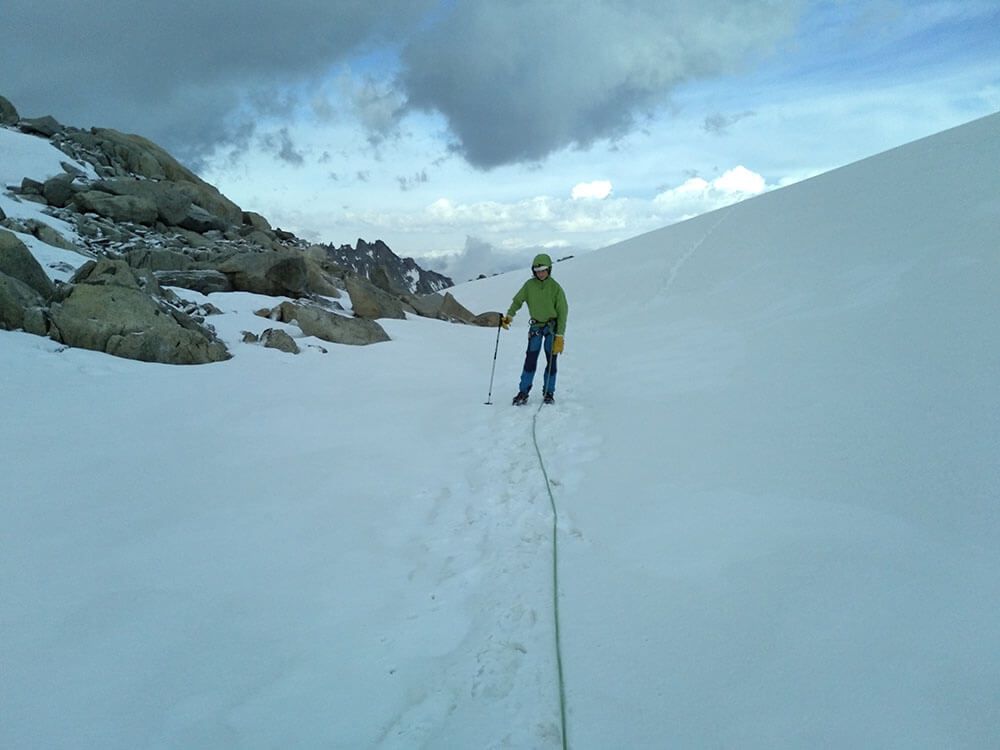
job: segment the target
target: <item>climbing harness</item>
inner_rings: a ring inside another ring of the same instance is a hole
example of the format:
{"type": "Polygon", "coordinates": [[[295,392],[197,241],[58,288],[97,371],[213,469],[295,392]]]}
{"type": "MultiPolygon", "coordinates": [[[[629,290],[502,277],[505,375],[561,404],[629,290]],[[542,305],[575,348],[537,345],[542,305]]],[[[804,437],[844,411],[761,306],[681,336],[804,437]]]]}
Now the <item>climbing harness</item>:
{"type": "Polygon", "coordinates": [[[555,329],[555,320],[547,321],[538,321],[531,319],[529,327],[529,337],[540,336],[546,336],[550,332],[554,333],[555,329]]]}

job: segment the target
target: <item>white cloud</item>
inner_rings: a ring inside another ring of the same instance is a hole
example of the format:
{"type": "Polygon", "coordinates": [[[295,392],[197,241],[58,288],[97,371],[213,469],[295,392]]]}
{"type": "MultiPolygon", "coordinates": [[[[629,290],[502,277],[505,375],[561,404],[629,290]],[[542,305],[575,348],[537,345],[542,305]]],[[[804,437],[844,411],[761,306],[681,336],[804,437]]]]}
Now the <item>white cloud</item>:
{"type": "Polygon", "coordinates": [[[445,221],[452,219],[456,214],[456,209],[452,201],[446,198],[439,198],[427,207],[427,212],[429,216],[445,221]]]}
{"type": "Polygon", "coordinates": [[[595,199],[602,200],[608,198],[612,191],[612,182],[605,180],[598,180],[586,183],[579,183],[573,187],[571,194],[573,200],[595,199]]]}
{"type": "Polygon", "coordinates": [[[674,222],[728,205],[764,192],[776,186],[768,186],[762,176],[740,165],[727,171],[712,181],[699,177],[690,178],[678,187],[666,190],[658,194],[653,200],[653,205],[664,218],[674,222]]]}
{"type": "Polygon", "coordinates": [[[431,226],[451,226],[478,227],[487,231],[510,231],[525,227],[551,222],[558,217],[559,212],[556,200],[546,196],[539,196],[512,203],[486,201],[471,203],[456,203],[447,198],[439,198],[418,214],[409,214],[406,221],[431,226]]]}
{"type": "Polygon", "coordinates": [[[727,171],[712,183],[713,187],[723,193],[736,194],[755,195],[765,191],[766,185],[764,178],[742,166],[738,166],[727,171]]]}
{"type": "Polygon", "coordinates": [[[529,243],[522,238],[511,238],[507,237],[496,243],[472,236],[466,236],[464,248],[458,252],[439,254],[422,258],[421,263],[448,276],[458,283],[476,278],[481,275],[491,275],[520,269],[527,272],[533,257],[542,251],[557,257],[568,257],[585,251],[564,240],[559,240],[538,244],[529,243]]]}
{"type": "Polygon", "coordinates": [[[426,238],[424,249],[408,249],[403,252],[439,258],[435,266],[458,279],[467,273],[507,270],[511,254],[522,260],[528,249],[571,247],[580,250],[592,249],[703,213],[775,188],[760,175],[742,166],[727,170],[712,181],[694,176],[676,187],[647,198],[610,196],[611,182],[580,183],[587,187],[598,185],[593,198],[568,197],[560,198],[544,195],[509,201],[463,201],[460,196],[441,197],[423,206],[398,206],[390,210],[344,207],[326,229],[323,224],[332,218],[328,213],[299,217],[299,222],[324,227],[323,235],[379,236],[392,244],[392,238],[420,236],[426,238]],[[445,250],[465,241],[461,259],[445,250]],[[483,250],[486,245],[498,252],[495,259],[483,250]]]}
{"type": "MultiPolygon", "coordinates": [[[[459,227],[483,234],[498,232],[538,232],[550,234],[554,231],[571,233],[618,230],[627,225],[628,202],[623,199],[599,201],[584,201],[559,199],[548,196],[537,196],[532,198],[509,203],[490,201],[467,203],[457,203],[447,198],[440,198],[429,205],[422,211],[383,217],[383,221],[400,221],[412,228],[420,226],[427,228],[448,226],[459,227]]],[[[554,240],[543,240],[536,236],[531,241],[538,244],[554,240]]]]}

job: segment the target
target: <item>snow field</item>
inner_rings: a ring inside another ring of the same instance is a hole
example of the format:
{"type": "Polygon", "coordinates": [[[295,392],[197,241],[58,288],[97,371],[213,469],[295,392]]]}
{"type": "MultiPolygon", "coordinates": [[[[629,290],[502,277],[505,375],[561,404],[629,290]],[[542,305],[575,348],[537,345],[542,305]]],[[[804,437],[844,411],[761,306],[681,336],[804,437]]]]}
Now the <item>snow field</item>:
{"type": "MultiPolygon", "coordinates": [[[[1000,515],[1000,427],[995,164],[1000,162],[1000,117],[994,117],[555,267],[571,306],[555,404],[539,412],[537,435],[559,511],[560,603],[570,745],[576,750],[678,747],[797,748],[801,747],[980,748],[1000,745],[1000,515]]],[[[119,360],[11,331],[0,335],[4,403],[0,626],[1,746],[58,748],[555,748],[560,746],[551,592],[551,510],[530,435],[540,387],[527,408],[510,408],[524,351],[525,312],[501,338],[492,406],[484,406],[496,332],[426,320],[384,321],[392,342],[361,348],[321,345],[296,329],[251,315],[273,300],[252,295],[211,295],[224,314],[210,319],[236,356],[227,362],[187,369],[119,360]],[[240,331],[286,328],[306,349],[297,357],[240,343],[240,331]]],[[[504,310],[528,271],[460,286],[455,294],[470,310],[504,310]]]]}

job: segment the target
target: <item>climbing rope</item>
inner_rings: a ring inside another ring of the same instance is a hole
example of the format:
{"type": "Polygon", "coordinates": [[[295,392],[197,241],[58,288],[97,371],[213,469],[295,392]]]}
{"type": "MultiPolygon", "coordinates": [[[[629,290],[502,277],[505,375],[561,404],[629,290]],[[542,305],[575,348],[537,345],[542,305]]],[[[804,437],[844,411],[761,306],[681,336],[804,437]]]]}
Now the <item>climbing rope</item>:
{"type": "Polygon", "coordinates": [[[545,404],[541,404],[533,417],[532,428],[532,437],[541,470],[545,481],[545,485],[550,501],[552,513],[552,556],[553,604],[556,657],[558,680],[562,744],[563,750],[567,750],[568,746],[566,714],[565,685],[562,661],[560,623],[558,568],[558,536],[557,532],[558,514],[549,479],[537,438],[537,418],[545,404]]]}

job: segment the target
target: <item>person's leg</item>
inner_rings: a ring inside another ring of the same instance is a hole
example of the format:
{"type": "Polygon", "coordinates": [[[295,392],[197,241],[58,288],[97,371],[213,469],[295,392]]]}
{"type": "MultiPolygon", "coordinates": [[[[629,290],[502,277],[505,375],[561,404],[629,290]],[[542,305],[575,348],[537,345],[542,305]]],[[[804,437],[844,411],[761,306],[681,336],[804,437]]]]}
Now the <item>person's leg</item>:
{"type": "Polygon", "coordinates": [[[544,343],[544,347],[547,363],[544,374],[545,380],[543,384],[544,393],[554,393],[556,382],[558,356],[552,355],[552,348],[554,341],[554,329],[550,327],[546,331],[544,343]]]}
{"type": "Polygon", "coordinates": [[[519,386],[519,391],[523,393],[530,392],[537,367],[537,363],[539,355],[543,342],[543,336],[537,331],[533,329],[529,329],[529,337],[525,360],[519,386]]]}

